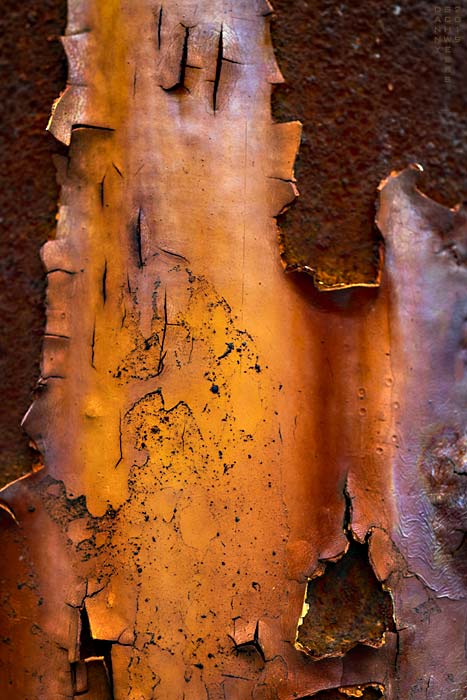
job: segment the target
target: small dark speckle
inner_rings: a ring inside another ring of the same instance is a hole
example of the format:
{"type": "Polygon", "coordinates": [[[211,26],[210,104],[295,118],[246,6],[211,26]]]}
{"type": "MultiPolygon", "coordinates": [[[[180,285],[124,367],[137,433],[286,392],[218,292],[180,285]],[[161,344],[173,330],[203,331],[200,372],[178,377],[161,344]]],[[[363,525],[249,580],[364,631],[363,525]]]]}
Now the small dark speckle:
{"type": "Polygon", "coordinates": [[[217,384],[212,384],[210,388],[211,392],[215,394],[218,394],[219,392],[219,388],[217,384]]]}
{"type": "Polygon", "coordinates": [[[228,343],[226,343],[226,349],[224,353],[217,358],[220,360],[228,356],[234,349],[234,344],[230,342],[228,343]]]}
{"type": "Polygon", "coordinates": [[[254,366],[254,368],[257,373],[261,372],[261,368],[259,364],[256,363],[254,366]]]}
{"type": "Polygon", "coordinates": [[[33,513],[34,513],[36,509],[35,506],[31,505],[29,505],[28,508],[28,512],[33,513]]]}

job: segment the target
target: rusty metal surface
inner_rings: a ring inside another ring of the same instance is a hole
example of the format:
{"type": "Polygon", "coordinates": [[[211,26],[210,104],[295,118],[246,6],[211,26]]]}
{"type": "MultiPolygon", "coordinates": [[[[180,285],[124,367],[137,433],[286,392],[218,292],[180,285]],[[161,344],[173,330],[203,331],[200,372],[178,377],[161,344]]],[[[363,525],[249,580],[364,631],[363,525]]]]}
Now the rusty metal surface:
{"type": "Polygon", "coordinates": [[[308,584],[305,600],[308,610],[298,630],[298,643],[315,659],[339,655],[347,652],[358,644],[378,647],[384,644],[386,631],[395,631],[392,602],[389,593],[383,590],[381,584],[377,579],[368,559],[368,550],[366,545],[351,542],[347,553],[336,563],[329,563],[322,575],[312,579],[308,584]]]}
{"type": "MultiPolygon", "coordinates": [[[[87,0],[71,4],[65,44],[70,62],[69,87],[55,107],[50,129],[70,146],[69,157],[58,162],[61,190],[57,237],[41,250],[48,277],[46,324],[40,388],[25,423],[44,459],[44,471],[9,486],[1,495],[15,516],[5,530],[10,560],[20,548],[25,562],[8,568],[2,577],[3,627],[15,642],[2,651],[4,670],[0,680],[34,697],[78,695],[91,679],[85,665],[98,654],[102,681],[110,664],[115,697],[157,695],[160,699],[281,697],[349,685],[342,655],[318,664],[293,645],[308,578],[323,560],[335,559],[345,553],[345,466],[319,437],[322,421],[332,431],[328,413],[308,409],[319,404],[323,378],[309,368],[320,366],[322,315],[283,272],[278,255],[275,215],[295,194],[290,182],[301,129],[298,123],[274,124],[270,112],[271,83],[280,80],[269,37],[267,3],[245,1],[228,10],[220,0],[208,0],[194,19],[192,1],[165,3],[161,27],[148,0],[135,13],[131,1],[105,4],[87,0]],[[21,648],[21,663],[14,667],[14,653],[21,648]],[[18,577],[32,583],[16,589],[18,577]],[[180,25],[192,27],[181,39],[180,25]]],[[[372,675],[364,665],[352,682],[387,681],[388,660],[395,654],[394,634],[385,647],[370,651],[372,675]]],[[[368,508],[371,521],[389,527],[391,503],[376,515],[368,508]]],[[[366,535],[368,522],[352,522],[354,536],[366,535]]],[[[366,484],[374,484],[367,467],[354,469],[366,484]]]]}
{"type": "Polygon", "coordinates": [[[239,67],[237,43],[217,25],[207,22],[202,32],[180,33],[180,2],[164,15],[164,61],[159,61],[158,26],[148,4],[143,41],[127,5],[114,3],[111,17],[92,14],[90,24],[100,40],[93,44],[82,15],[72,16],[68,46],[77,95],[84,84],[90,88],[74,106],[80,129],[58,107],[54,129],[65,142],[72,137],[70,160],[59,163],[62,194],[61,240],[47,246],[43,254],[49,274],[48,337],[42,362],[43,390],[28,417],[29,431],[46,456],[46,469],[16,483],[2,493],[6,561],[15,562],[2,572],[2,689],[47,698],[146,695],[153,691],[163,700],[179,696],[259,700],[362,697],[412,698],[462,697],[464,691],[465,527],[461,512],[466,447],[463,418],[465,406],[465,213],[438,207],[415,190],[412,169],[390,178],[382,188],[378,222],[387,243],[387,265],[381,290],[351,290],[322,298],[307,278],[283,274],[276,256],[274,216],[294,190],[290,185],[298,125],[269,125],[269,83],[276,75],[258,10],[238,32],[240,45],[259,49],[262,82],[257,83],[258,121],[249,121],[252,157],[228,116],[229,101],[252,108],[248,81],[258,79],[254,69],[239,67]],[[321,634],[328,626],[339,642],[338,657],[315,660],[293,643],[307,586],[324,599],[321,634]],[[108,61],[109,27],[132,33],[132,58],[141,70],[130,75],[121,54],[108,61]],[[136,110],[107,110],[112,97],[126,100],[130,93],[140,101],[136,110]],[[209,259],[196,222],[213,217],[209,259]],[[222,138],[189,140],[206,122],[222,138]],[[154,64],[162,70],[164,95],[147,79],[154,64]],[[212,46],[229,62],[221,84],[212,46]],[[392,629],[383,583],[392,593],[396,629],[392,629]],[[349,614],[334,622],[332,616],[339,597],[349,614]],[[215,194],[199,163],[217,175],[215,194]],[[244,192],[235,177],[242,169],[250,175],[244,192]],[[439,637],[452,641],[452,652],[446,659],[439,637]],[[248,192],[250,217],[238,218],[248,192]],[[198,84],[198,70],[208,70],[207,86],[198,84]],[[170,170],[175,151],[185,167],[170,170]],[[242,226],[251,226],[241,255],[242,226]],[[377,645],[386,628],[385,646],[366,648],[361,642],[377,645]],[[150,180],[138,169],[151,161],[150,180]],[[357,599],[367,586],[370,605],[357,599]],[[166,115],[175,114],[179,132],[166,115]],[[133,90],[120,91],[124,79],[133,90]],[[79,80],[82,69],[91,80],[79,80]]]}
{"type": "Polygon", "coordinates": [[[435,43],[436,6],[454,8],[454,3],[434,3],[429,0],[401,0],[397,2],[335,2],[331,0],[275,0],[277,15],[272,29],[277,57],[286,82],[277,88],[272,102],[277,119],[298,118],[304,123],[302,144],[296,166],[296,175],[301,196],[281,222],[284,256],[290,268],[308,266],[320,287],[373,281],[376,275],[378,233],[374,226],[376,187],[391,170],[399,170],[413,162],[420,162],[429,173],[421,184],[424,192],[450,207],[467,196],[467,140],[467,43],[465,39],[466,6],[462,6],[463,40],[453,45],[454,71],[450,87],[444,83],[444,66],[435,43]]]}
{"type": "MultiPolygon", "coordinates": [[[[443,82],[443,68],[434,43],[434,5],[428,1],[389,3],[336,3],[328,1],[298,2],[275,0],[274,45],[286,83],[275,90],[274,105],[276,118],[298,118],[304,122],[304,133],[296,170],[301,197],[281,222],[289,259],[309,263],[337,282],[375,278],[377,232],[373,225],[376,184],[390,171],[417,160],[430,169],[422,185],[427,194],[451,206],[466,193],[466,100],[467,64],[465,40],[457,48],[453,87],[447,89],[443,82]]],[[[0,411],[1,483],[27,471],[35,457],[19,425],[37,378],[43,318],[43,282],[38,250],[53,230],[57,195],[55,172],[50,155],[59,148],[44,132],[52,101],[65,84],[65,59],[57,37],[64,29],[66,0],[18,4],[7,0],[2,18],[0,49],[5,72],[1,87],[4,110],[1,129],[3,163],[0,197],[2,216],[2,288],[1,293],[3,402],[0,411]]]]}

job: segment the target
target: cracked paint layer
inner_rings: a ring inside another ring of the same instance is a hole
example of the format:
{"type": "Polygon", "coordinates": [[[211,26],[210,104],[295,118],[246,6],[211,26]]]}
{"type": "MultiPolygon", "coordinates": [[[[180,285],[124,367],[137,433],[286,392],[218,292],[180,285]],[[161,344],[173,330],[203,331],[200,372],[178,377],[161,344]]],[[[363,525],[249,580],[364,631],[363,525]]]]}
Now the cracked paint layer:
{"type": "MultiPolygon", "coordinates": [[[[300,136],[300,124],[274,124],[270,112],[271,84],[282,80],[271,50],[268,3],[207,3],[202,12],[189,1],[156,7],[145,2],[136,14],[131,3],[71,3],[65,45],[70,65],[68,87],[54,107],[49,129],[70,147],[68,157],[56,161],[61,191],[57,238],[42,249],[48,281],[47,318],[42,364],[36,399],[23,422],[47,465],[40,474],[8,487],[5,498],[21,524],[21,545],[14,530],[11,546],[28,548],[27,566],[35,585],[15,590],[15,607],[6,606],[6,626],[18,636],[26,659],[21,674],[5,675],[17,690],[41,698],[109,694],[115,698],[230,697],[278,692],[285,697],[292,688],[322,688],[342,678],[341,662],[326,672],[311,670],[294,648],[288,607],[300,605],[301,584],[286,577],[288,533],[305,540],[310,523],[289,523],[283,480],[298,494],[309,466],[309,419],[296,423],[305,398],[301,379],[308,363],[307,353],[291,366],[281,344],[283,327],[307,329],[308,305],[305,301],[290,315],[296,293],[283,276],[277,249],[275,216],[297,196],[292,167],[300,136]],[[231,640],[239,619],[257,630],[260,664],[231,640]],[[50,564],[58,558],[66,569],[57,586],[50,564]],[[16,626],[16,608],[35,622],[20,629],[16,626]],[[289,664],[300,678],[288,680],[283,670],[289,664]],[[279,308],[271,300],[278,295],[291,302],[279,308]],[[22,500],[34,503],[30,512],[16,506],[22,500]],[[38,632],[42,644],[31,653],[38,632]]],[[[335,546],[324,529],[310,554],[311,562],[335,546]]],[[[341,496],[335,498],[336,523],[341,517],[341,496]]],[[[311,328],[304,333],[306,346],[314,340],[311,328]]]]}
{"type": "Polygon", "coordinates": [[[343,553],[326,561],[322,559],[307,583],[302,613],[298,622],[295,646],[315,660],[344,655],[359,644],[377,648],[385,645],[387,633],[396,632],[394,621],[394,612],[391,596],[381,583],[383,576],[378,580],[369,552],[374,534],[371,528],[367,533],[363,542],[352,531],[352,521],[353,509],[347,483],[344,489],[346,508],[344,516],[343,529],[348,541],[343,553]]]}
{"type": "Polygon", "coordinates": [[[451,357],[462,358],[464,311],[460,292],[463,218],[426,200],[411,187],[412,171],[391,178],[382,189],[378,221],[386,241],[388,263],[381,295],[362,290],[322,299],[306,281],[282,274],[275,217],[296,195],[292,165],[300,137],[300,124],[273,124],[270,111],[271,84],[281,81],[269,37],[270,6],[266,2],[142,3],[137,13],[130,2],[98,3],[72,2],[65,44],[70,63],[69,86],[56,104],[49,128],[71,148],[57,164],[61,193],[57,238],[41,252],[48,277],[47,322],[38,394],[24,424],[44,458],[44,468],[0,491],[7,566],[1,575],[3,644],[0,659],[0,688],[6,693],[50,700],[79,697],[136,700],[286,699],[327,693],[370,698],[383,687],[388,698],[416,697],[417,687],[434,700],[449,682],[452,699],[460,700],[463,682],[461,632],[465,611],[462,573],[443,543],[451,541],[450,505],[459,501],[458,474],[463,468],[462,381],[452,390],[451,357]],[[349,539],[345,519],[356,547],[369,547],[365,580],[375,576],[393,595],[396,625],[379,648],[354,647],[339,657],[314,660],[295,647],[296,629],[309,579],[348,557],[349,539]],[[446,308],[461,308],[447,327],[427,303],[423,314],[407,313],[407,276],[418,294],[428,293],[405,235],[410,228],[426,238],[426,268],[442,283],[447,274],[446,308]],[[415,367],[404,334],[423,333],[435,360],[443,359],[444,415],[432,416],[429,435],[410,397],[421,398],[418,383],[430,390],[425,360],[415,367]],[[456,651],[448,660],[434,659],[427,673],[425,648],[440,631],[448,629],[456,651]],[[433,250],[430,221],[441,222],[448,247],[433,250]],[[440,350],[427,340],[443,331],[449,342],[440,350]],[[424,505],[423,518],[411,520],[418,492],[424,505]],[[423,433],[411,456],[405,445],[423,433]],[[407,210],[407,226],[397,229],[407,210]]]}

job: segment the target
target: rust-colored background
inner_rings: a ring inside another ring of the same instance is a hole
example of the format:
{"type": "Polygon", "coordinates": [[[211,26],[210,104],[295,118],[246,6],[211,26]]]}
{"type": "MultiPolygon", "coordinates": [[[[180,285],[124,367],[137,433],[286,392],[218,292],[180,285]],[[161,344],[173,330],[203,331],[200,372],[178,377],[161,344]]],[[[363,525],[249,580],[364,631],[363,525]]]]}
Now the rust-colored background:
{"type": "Polygon", "coordinates": [[[275,0],[276,16],[274,39],[278,59],[287,83],[276,91],[274,106],[276,119],[298,118],[304,122],[304,133],[296,169],[301,198],[281,223],[285,228],[289,257],[333,273],[337,269],[348,280],[373,274],[375,257],[374,205],[378,183],[394,169],[400,170],[412,162],[419,162],[426,169],[422,187],[427,194],[442,203],[451,206],[467,195],[466,157],[467,153],[467,74],[466,7],[463,3],[462,41],[453,45],[454,71],[451,88],[445,85],[442,60],[435,44],[436,7],[449,8],[453,18],[455,3],[420,0],[341,2],[333,0],[275,0]]]}
{"type": "Polygon", "coordinates": [[[20,427],[20,422],[30,402],[32,390],[39,375],[39,360],[44,321],[43,299],[44,291],[44,274],[39,257],[39,248],[53,232],[58,191],[55,181],[55,169],[50,156],[61,148],[45,130],[51,103],[63,87],[66,77],[66,64],[58,36],[64,31],[66,16],[66,0],[34,0],[26,3],[4,0],[0,22],[2,72],[0,101],[2,105],[1,142],[2,167],[0,172],[1,264],[0,317],[1,321],[0,372],[2,379],[2,394],[0,404],[1,479],[3,483],[27,471],[36,457],[20,427]]]}
{"type": "MultiPolygon", "coordinates": [[[[435,199],[451,206],[466,196],[467,188],[467,89],[467,52],[465,10],[461,43],[456,45],[452,87],[444,85],[443,65],[434,43],[435,5],[430,0],[389,2],[341,3],[328,0],[275,0],[274,41],[286,84],[275,90],[274,113],[278,121],[298,117],[304,124],[304,135],[296,170],[301,199],[281,220],[289,258],[331,272],[337,269],[343,280],[374,273],[376,233],[373,224],[376,185],[393,170],[418,160],[426,169],[423,190],[435,199]]],[[[58,35],[64,31],[66,13],[65,0],[34,0],[24,5],[5,0],[0,21],[2,74],[1,93],[3,116],[1,127],[2,161],[0,199],[2,231],[0,312],[2,327],[0,359],[3,390],[0,412],[1,478],[3,483],[27,471],[36,458],[19,426],[37,379],[43,322],[44,277],[39,258],[39,247],[53,233],[58,192],[51,155],[61,149],[44,131],[51,103],[65,84],[66,66],[58,35]]]]}

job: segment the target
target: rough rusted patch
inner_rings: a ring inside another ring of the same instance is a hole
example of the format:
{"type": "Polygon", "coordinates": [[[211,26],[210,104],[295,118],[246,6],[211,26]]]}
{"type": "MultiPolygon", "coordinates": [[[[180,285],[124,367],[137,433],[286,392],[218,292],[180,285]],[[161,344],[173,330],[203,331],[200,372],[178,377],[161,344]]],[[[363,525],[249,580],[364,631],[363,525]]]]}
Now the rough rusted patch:
{"type": "Polygon", "coordinates": [[[378,259],[378,235],[373,223],[375,194],[379,181],[394,169],[401,169],[411,162],[420,162],[430,173],[422,187],[428,195],[453,206],[467,191],[466,161],[467,91],[467,43],[465,39],[466,6],[462,6],[463,40],[452,45],[453,71],[451,86],[444,82],[443,64],[435,43],[435,21],[437,4],[426,0],[399,0],[395,2],[335,2],[331,0],[292,3],[288,0],[276,0],[274,4],[277,14],[273,27],[274,45],[286,82],[275,91],[275,118],[298,118],[305,126],[296,172],[301,197],[281,222],[284,256],[290,268],[305,267],[313,274],[319,287],[375,281],[378,259]]]}
{"type": "Polygon", "coordinates": [[[0,136],[2,163],[0,182],[1,239],[0,244],[0,324],[1,328],[0,369],[2,380],[2,399],[0,407],[0,486],[30,470],[37,456],[28,446],[28,439],[20,427],[21,418],[27,408],[38,373],[38,365],[44,320],[42,303],[44,287],[43,276],[38,252],[40,247],[54,231],[57,195],[56,176],[51,156],[60,146],[44,134],[51,101],[65,82],[65,60],[58,38],[65,24],[66,0],[49,0],[18,3],[13,0],[4,0],[0,21],[0,56],[2,67],[0,94],[2,109],[0,136]]]}
{"type": "Polygon", "coordinates": [[[383,590],[375,575],[369,562],[367,545],[352,541],[346,554],[336,563],[327,564],[325,573],[309,581],[305,602],[308,607],[308,611],[298,629],[297,645],[316,659],[331,656],[342,655],[358,644],[378,647],[384,643],[384,632],[394,630],[391,599],[389,593],[383,590]]]}

